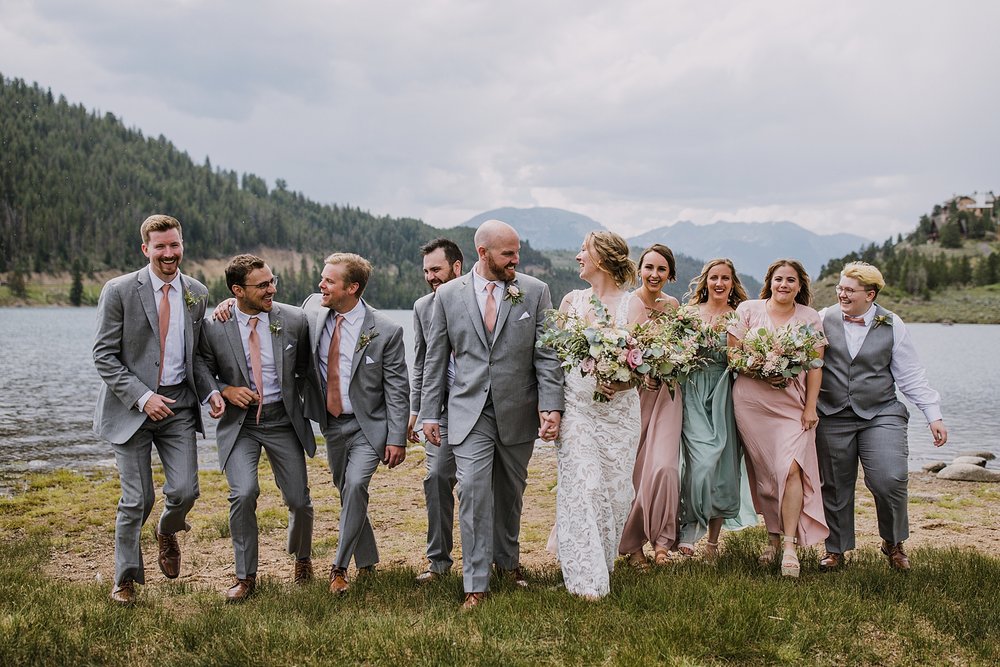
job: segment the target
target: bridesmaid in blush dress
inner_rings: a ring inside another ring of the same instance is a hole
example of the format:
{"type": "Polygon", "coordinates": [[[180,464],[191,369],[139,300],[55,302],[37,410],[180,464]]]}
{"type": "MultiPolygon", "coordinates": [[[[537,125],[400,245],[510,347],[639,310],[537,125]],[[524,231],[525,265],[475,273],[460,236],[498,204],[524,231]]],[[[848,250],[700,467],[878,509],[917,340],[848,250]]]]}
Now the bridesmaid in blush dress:
{"type": "MultiPolygon", "coordinates": [[[[630,564],[641,568],[648,565],[642,548],[647,541],[653,546],[655,564],[665,564],[669,559],[669,552],[677,542],[679,495],[680,491],[679,458],[680,439],[683,415],[683,406],[680,387],[675,388],[673,398],[667,387],[646,387],[640,390],[641,425],[639,445],[633,475],[635,496],[619,546],[619,553],[626,556],[630,564]]],[[[648,319],[673,312],[679,305],[677,300],[661,291],[666,282],[676,280],[676,266],[672,250],[661,244],[655,244],[642,253],[639,263],[640,285],[632,298],[642,303],[648,319]]]]}
{"type": "MultiPolygon", "coordinates": [[[[816,449],[817,402],[823,369],[817,368],[802,373],[782,389],[779,378],[768,381],[740,374],[733,387],[733,402],[739,432],[749,458],[748,471],[751,477],[756,508],[764,516],[769,542],[760,559],[765,565],[773,562],[779,549],[782,550],[781,575],[797,577],[800,569],[795,544],[810,545],[824,541],[829,532],[825,521],[816,449]]],[[[736,310],[737,320],[729,329],[729,346],[737,347],[748,330],[764,327],[774,331],[788,324],[806,323],[822,331],[822,323],[817,311],[810,307],[811,295],[808,275],[798,260],[784,259],[773,262],[768,269],[759,300],[744,301],[736,310]]]]}
{"type": "MultiPolygon", "coordinates": [[[[717,335],[716,346],[708,350],[711,360],[693,373],[683,384],[683,425],[681,437],[681,481],[680,510],[681,524],[678,551],[685,555],[694,555],[694,544],[707,533],[704,556],[710,562],[717,558],[720,529],[738,530],[758,523],[745,471],[732,403],[732,380],[728,369],[726,332],[717,335]]],[[[691,281],[688,305],[697,307],[700,319],[711,325],[720,324],[748,297],[730,259],[719,258],[708,261],[699,275],[691,281]]]]}

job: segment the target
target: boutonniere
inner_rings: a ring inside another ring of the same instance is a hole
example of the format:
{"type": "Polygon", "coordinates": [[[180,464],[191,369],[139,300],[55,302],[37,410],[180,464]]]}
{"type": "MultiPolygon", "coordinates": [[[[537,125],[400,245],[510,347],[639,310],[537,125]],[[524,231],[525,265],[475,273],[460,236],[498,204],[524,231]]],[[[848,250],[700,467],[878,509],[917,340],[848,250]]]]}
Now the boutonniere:
{"type": "Polygon", "coordinates": [[[192,292],[185,290],[183,296],[185,304],[189,310],[207,301],[207,295],[202,294],[202,295],[193,294],[192,292]]]}
{"type": "Polygon", "coordinates": [[[892,325],[892,314],[886,314],[884,315],[876,315],[873,320],[873,324],[872,329],[876,328],[884,324],[891,327],[892,325]]]}
{"type": "Polygon", "coordinates": [[[269,330],[272,334],[276,335],[281,333],[283,329],[281,320],[276,319],[271,319],[269,323],[269,330]]]}
{"type": "Polygon", "coordinates": [[[355,351],[356,352],[360,351],[370,344],[372,340],[379,336],[379,332],[372,327],[369,331],[362,333],[359,337],[355,351]]]}
{"type": "Polygon", "coordinates": [[[515,281],[508,285],[505,291],[504,300],[508,301],[513,305],[520,304],[524,299],[524,295],[518,286],[515,281]]]}

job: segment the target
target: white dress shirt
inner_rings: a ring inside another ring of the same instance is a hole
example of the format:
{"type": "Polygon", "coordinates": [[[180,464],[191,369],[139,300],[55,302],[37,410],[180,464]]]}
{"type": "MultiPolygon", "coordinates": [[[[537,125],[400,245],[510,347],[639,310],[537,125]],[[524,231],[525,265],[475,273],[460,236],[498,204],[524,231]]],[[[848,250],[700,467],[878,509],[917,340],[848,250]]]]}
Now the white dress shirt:
{"type": "MultiPolygon", "coordinates": [[[[186,378],[185,355],[184,314],[183,286],[179,272],[170,283],[171,288],[168,294],[168,300],[170,307],[170,320],[167,333],[160,379],[160,386],[171,386],[183,383],[186,378]]],[[[162,295],[162,285],[167,284],[150,269],[149,273],[154,297],[154,306],[158,313],[162,295]]],[[[146,403],[155,391],[150,389],[137,402],[138,410],[143,410],[146,403]]],[[[159,333],[155,332],[158,340],[159,333]]]]}
{"type": "MultiPolygon", "coordinates": [[[[900,393],[923,413],[928,423],[942,419],[939,393],[930,386],[906,326],[898,316],[891,314],[892,322],[893,344],[890,371],[900,393]]],[[[844,331],[849,353],[852,359],[858,354],[875,318],[876,310],[874,303],[863,315],[865,325],[844,322],[844,331]]],[[[820,312],[821,318],[825,316],[826,310],[834,308],[842,317],[842,309],[838,306],[831,306],[820,312]]]]}
{"type": "Polygon", "coordinates": [[[497,312],[499,314],[500,301],[504,298],[505,281],[490,281],[480,274],[480,264],[478,261],[474,266],[472,271],[474,284],[474,289],[481,316],[485,319],[485,310],[488,293],[486,286],[491,283],[497,286],[493,291],[493,295],[496,302],[497,312]]]}
{"type": "MultiPolygon", "coordinates": [[[[353,407],[350,400],[349,393],[353,356],[364,323],[365,307],[360,300],[357,305],[350,311],[344,314],[344,319],[341,325],[339,351],[340,361],[339,365],[341,394],[343,410],[343,414],[353,414],[353,407]]],[[[323,382],[324,396],[327,383],[327,361],[335,323],[338,312],[331,310],[320,338],[319,351],[319,363],[323,382]]]]}
{"type": "Polygon", "coordinates": [[[269,313],[262,312],[252,316],[244,313],[237,306],[234,310],[238,323],[250,381],[250,387],[254,392],[258,391],[254,378],[249,349],[249,340],[250,330],[249,321],[251,317],[259,318],[256,329],[260,342],[261,352],[262,380],[264,385],[263,398],[264,404],[270,404],[281,400],[281,389],[274,357],[270,328],[269,313]]]}

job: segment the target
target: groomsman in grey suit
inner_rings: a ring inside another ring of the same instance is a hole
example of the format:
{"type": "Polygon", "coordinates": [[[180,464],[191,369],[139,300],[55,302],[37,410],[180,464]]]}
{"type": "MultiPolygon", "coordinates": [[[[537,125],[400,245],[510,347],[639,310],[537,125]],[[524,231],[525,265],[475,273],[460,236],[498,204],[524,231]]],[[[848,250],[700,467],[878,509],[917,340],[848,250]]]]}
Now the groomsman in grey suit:
{"type": "MultiPolygon", "coordinates": [[[[451,555],[453,544],[454,498],[453,492],[456,484],[456,471],[454,455],[447,442],[447,407],[445,401],[439,420],[440,446],[427,446],[425,452],[427,473],[423,481],[428,520],[427,547],[428,568],[416,577],[418,583],[428,583],[449,572],[453,562],[451,555]]],[[[414,430],[419,413],[423,379],[423,370],[426,352],[425,332],[430,328],[435,293],[440,286],[462,274],[463,254],[457,244],[446,238],[437,238],[422,246],[424,278],[433,292],[418,299],[413,305],[414,323],[415,357],[411,376],[410,417],[408,428],[408,439],[415,443],[420,441],[414,430]]],[[[446,378],[448,389],[454,384],[454,361],[449,359],[446,378]]]]}
{"type": "MultiPolygon", "coordinates": [[[[93,350],[95,366],[102,379],[94,420],[94,432],[113,445],[121,486],[115,529],[115,572],[111,600],[124,606],[136,600],[135,584],[145,584],[139,532],[153,509],[155,498],[151,466],[151,448],[155,445],[165,473],[165,508],[154,531],[159,547],[158,566],[168,579],[179,576],[181,554],[176,532],[190,529],[185,518],[199,494],[196,431],[204,434],[198,397],[211,382],[200,356],[196,355],[208,294],[206,286],[178,271],[183,255],[182,224],[168,215],[152,215],[141,224],[142,252],[150,262],[145,268],[110,280],[102,290],[98,306],[96,335],[93,350]]],[[[210,402],[213,416],[221,415],[225,402],[216,395],[210,402]]]]}
{"type": "Polygon", "coordinates": [[[908,456],[907,433],[908,410],[896,397],[896,388],[925,414],[936,448],[946,444],[948,434],[942,418],[939,394],[930,387],[903,320],[874,302],[885,282],[879,269],[865,262],[851,262],[843,268],[837,288],[839,307],[829,307],[820,312],[828,341],[818,407],[821,416],[817,431],[817,447],[826,520],[830,531],[820,569],[826,571],[838,569],[844,562],[844,554],[855,547],[854,511],[855,489],[859,460],[864,472],[865,485],[874,495],[881,545],[892,569],[907,571],[911,566],[902,544],[909,534],[907,507],[908,456]]]}
{"type": "Polygon", "coordinates": [[[330,591],[341,595],[348,590],[347,570],[352,558],[359,571],[373,571],[379,558],[374,535],[368,515],[369,483],[380,462],[392,469],[404,461],[408,412],[408,386],[402,328],[364,302],[361,298],[371,274],[371,264],[365,259],[353,253],[335,253],[326,258],[320,285],[320,294],[312,294],[303,304],[310,328],[310,348],[317,362],[306,397],[306,416],[319,423],[326,441],[328,458],[334,482],[340,493],[342,506],[338,543],[330,578],[330,591]]]}
{"type": "Polygon", "coordinates": [[[213,390],[220,393],[229,406],[217,427],[218,460],[230,486],[230,529],[235,555],[236,582],[225,594],[226,602],[243,602],[255,589],[258,566],[258,529],[255,509],[259,495],[258,468],[262,448],[266,451],[276,483],[288,508],[287,552],[295,555],[294,582],[303,584],[312,577],[311,548],[313,521],[313,509],[309,493],[305,455],[314,456],[316,446],[309,421],[303,415],[302,394],[312,368],[307,320],[301,308],[276,302],[277,278],[262,258],[244,253],[233,258],[225,269],[226,283],[236,300],[226,321],[208,319],[203,328],[200,350],[213,379],[213,390]]]}
{"type": "Polygon", "coordinates": [[[456,461],[460,505],[459,513],[463,550],[464,610],[480,605],[488,593],[491,565],[495,565],[500,575],[523,587],[527,585],[519,566],[519,541],[520,521],[528,464],[536,437],[551,440],[558,436],[564,402],[562,370],[552,350],[538,349],[535,344],[544,327],[545,311],[552,306],[547,284],[517,271],[520,244],[517,232],[503,221],[484,221],[475,234],[478,261],[471,272],[440,287],[436,293],[424,367],[421,413],[424,435],[434,446],[442,441],[438,422],[447,399],[448,436],[456,461]],[[447,387],[447,365],[454,355],[455,380],[450,392],[447,387]]]}

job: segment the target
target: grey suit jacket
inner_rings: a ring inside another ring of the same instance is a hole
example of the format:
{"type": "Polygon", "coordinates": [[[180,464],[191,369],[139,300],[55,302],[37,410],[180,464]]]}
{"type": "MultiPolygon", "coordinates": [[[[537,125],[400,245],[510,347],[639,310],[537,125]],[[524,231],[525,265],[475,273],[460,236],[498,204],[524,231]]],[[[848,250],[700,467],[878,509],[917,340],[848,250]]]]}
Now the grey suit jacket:
{"type": "MultiPolygon", "coordinates": [[[[409,413],[408,398],[409,389],[402,328],[363,301],[365,315],[361,332],[370,339],[363,348],[356,348],[353,355],[349,396],[357,420],[366,438],[382,459],[386,445],[405,446],[409,413]]],[[[305,414],[325,429],[327,425],[326,392],[318,359],[320,339],[331,309],[322,306],[320,294],[311,294],[302,304],[308,321],[310,337],[310,349],[314,358],[314,370],[305,397],[305,414]]]]}
{"type": "MultiPolygon", "coordinates": [[[[424,374],[424,367],[427,347],[426,342],[426,336],[430,329],[433,316],[433,308],[435,292],[420,297],[413,305],[414,343],[414,360],[411,375],[410,408],[411,414],[420,414],[420,408],[424,374]]],[[[447,388],[447,364],[445,370],[445,385],[447,388]]]]}
{"type": "Polygon", "coordinates": [[[420,415],[420,419],[439,419],[442,403],[447,395],[450,443],[459,443],[467,437],[481,414],[491,392],[501,443],[515,444],[533,441],[537,438],[538,412],[564,409],[563,372],[553,350],[536,348],[536,340],[543,331],[546,311],[552,307],[549,289],[545,283],[525,274],[517,273],[514,281],[524,298],[519,304],[513,304],[505,289],[499,305],[497,322],[490,346],[474,290],[472,271],[439,287],[434,300],[434,313],[427,341],[420,415]],[[456,378],[449,394],[447,390],[447,367],[449,356],[455,352],[456,378]]]}
{"type": "MultiPolygon", "coordinates": [[[[160,353],[158,310],[147,266],[135,272],[114,278],[104,285],[98,304],[97,327],[93,352],[95,366],[104,383],[100,387],[93,425],[94,432],[100,437],[116,444],[123,444],[134,435],[146,420],[147,415],[136,407],[137,401],[148,391],[157,391],[160,353]]],[[[184,314],[184,349],[186,383],[197,396],[202,396],[199,387],[208,387],[211,381],[201,358],[196,354],[208,296],[207,288],[197,280],[182,275],[184,314]]],[[[197,432],[204,433],[200,409],[195,411],[197,432]]]]}
{"type": "MultiPolygon", "coordinates": [[[[309,343],[309,333],[305,315],[299,307],[274,302],[269,318],[272,329],[270,336],[277,374],[281,385],[282,401],[300,444],[309,456],[314,456],[316,447],[310,424],[303,414],[302,395],[312,364],[309,343]],[[276,327],[281,329],[276,333],[272,330],[276,327]]],[[[204,322],[199,350],[213,379],[214,389],[221,391],[229,386],[250,387],[250,375],[237,319],[235,314],[224,323],[210,318],[204,322]]],[[[217,427],[217,438],[220,468],[224,468],[245,420],[255,418],[257,406],[253,404],[246,409],[228,403],[217,427]]]]}

